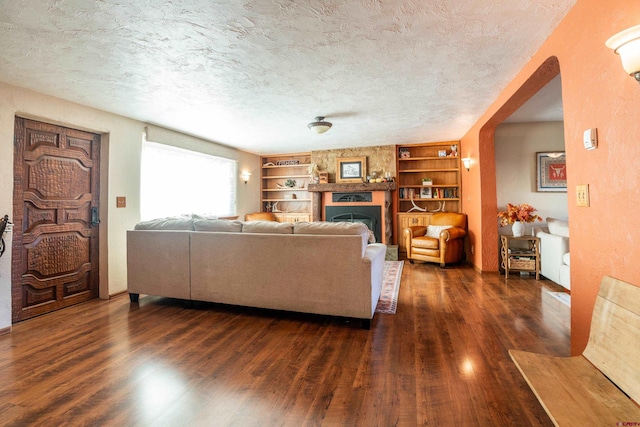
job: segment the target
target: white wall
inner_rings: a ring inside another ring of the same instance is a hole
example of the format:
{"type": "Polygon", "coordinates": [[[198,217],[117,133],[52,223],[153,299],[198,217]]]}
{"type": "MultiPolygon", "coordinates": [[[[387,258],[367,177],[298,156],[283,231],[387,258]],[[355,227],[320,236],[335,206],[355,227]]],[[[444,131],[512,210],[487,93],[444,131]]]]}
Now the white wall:
{"type": "MultiPolygon", "coordinates": [[[[104,298],[126,290],[126,231],[132,228],[139,220],[140,157],[145,123],[0,83],[0,214],[13,217],[13,156],[14,120],[16,115],[46,122],[103,134],[101,173],[100,278],[100,297],[104,298]],[[127,208],[116,208],[116,196],[126,196],[127,208]]],[[[238,196],[237,213],[243,217],[244,213],[259,210],[259,172],[246,187],[238,176],[238,196]]],[[[10,275],[5,264],[6,253],[0,264],[0,330],[11,326],[11,286],[10,275]]],[[[253,154],[240,152],[238,169],[259,170],[259,157],[253,154]]]]}
{"type": "MultiPolygon", "coordinates": [[[[537,192],[536,176],[537,172],[536,159],[536,152],[564,151],[564,131],[563,122],[537,122],[535,123],[509,123],[498,126],[495,133],[496,184],[498,208],[502,211],[507,203],[517,204],[528,203],[538,210],[537,214],[541,216],[543,220],[547,217],[568,218],[567,192],[537,192]]],[[[531,234],[531,229],[535,224],[526,224],[525,234],[531,234]]],[[[510,233],[510,226],[500,228],[500,233],[510,233]]]]}

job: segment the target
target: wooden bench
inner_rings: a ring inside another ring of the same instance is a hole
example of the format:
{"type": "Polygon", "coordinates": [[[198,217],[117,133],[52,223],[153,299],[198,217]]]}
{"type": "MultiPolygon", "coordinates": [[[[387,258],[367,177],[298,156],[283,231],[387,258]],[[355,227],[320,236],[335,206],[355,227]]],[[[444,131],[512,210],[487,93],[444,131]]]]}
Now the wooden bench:
{"type": "Polygon", "coordinates": [[[640,425],[640,407],[635,403],[640,401],[640,288],[613,278],[605,276],[602,281],[594,309],[588,343],[582,355],[573,357],[556,357],[514,350],[509,351],[511,357],[549,416],[556,426],[597,426],[640,425]]]}

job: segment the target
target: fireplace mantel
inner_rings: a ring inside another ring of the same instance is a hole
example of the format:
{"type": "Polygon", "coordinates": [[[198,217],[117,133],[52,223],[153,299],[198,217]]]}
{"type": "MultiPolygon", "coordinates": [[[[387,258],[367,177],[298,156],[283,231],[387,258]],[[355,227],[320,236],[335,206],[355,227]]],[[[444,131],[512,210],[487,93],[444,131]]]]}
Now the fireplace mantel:
{"type": "Polygon", "coordinates": [[[316,184],[308,184],[308,192],[352,192],[375,191],[392,191],[396,189],[396,182],[382,182],[380,183],[338,183],[316,184]]]}

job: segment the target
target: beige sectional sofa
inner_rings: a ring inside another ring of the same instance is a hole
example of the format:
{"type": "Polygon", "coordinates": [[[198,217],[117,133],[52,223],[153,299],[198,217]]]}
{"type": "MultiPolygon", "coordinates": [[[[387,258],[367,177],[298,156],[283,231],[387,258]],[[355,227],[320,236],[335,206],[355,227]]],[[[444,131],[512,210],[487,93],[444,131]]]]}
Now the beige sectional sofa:
{"type": "Polygon", "coordinates": [[[386,247],[382,244],[368,244],[369,232],[366,225],[357,223],[333,223],[315,222],[283,223],[259,221],[254,222],[186,218],[161,220],[138,224],[127,236],[128,289],[132,302],[137,302],[139,294],[155,295],[175,298],[362,319],[365,327],[369,327],[381,292],[386,247]]]}

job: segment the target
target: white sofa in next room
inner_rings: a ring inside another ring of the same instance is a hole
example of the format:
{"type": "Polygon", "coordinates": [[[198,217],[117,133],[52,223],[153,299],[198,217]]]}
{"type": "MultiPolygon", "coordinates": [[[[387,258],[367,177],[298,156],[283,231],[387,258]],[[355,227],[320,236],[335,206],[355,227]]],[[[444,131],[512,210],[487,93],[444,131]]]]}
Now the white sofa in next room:
{"type": "Polygon", "coordinates": [[[553,218],[546,218],[547,226],[534,228],[534,233],[540,240],[541,266],[541,274],[548,279],[562,286],[568,290],[571,288],[570,277],[570,270],[569,227],[568,220],[553,218]]]}

